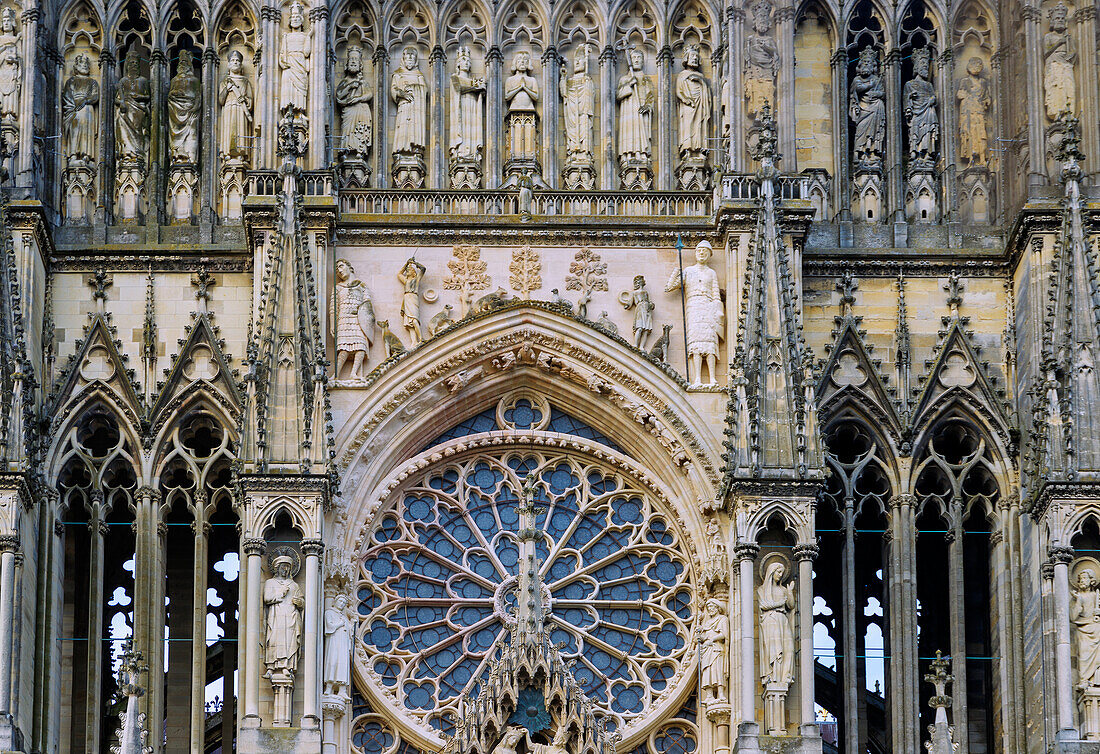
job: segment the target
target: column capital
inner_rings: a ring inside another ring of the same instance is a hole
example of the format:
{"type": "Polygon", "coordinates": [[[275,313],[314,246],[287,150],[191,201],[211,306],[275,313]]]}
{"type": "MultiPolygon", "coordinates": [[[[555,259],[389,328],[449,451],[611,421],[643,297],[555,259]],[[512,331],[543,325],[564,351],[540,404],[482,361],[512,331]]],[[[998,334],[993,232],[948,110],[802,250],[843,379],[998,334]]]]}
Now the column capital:
{"type": "Polygon", "coordinates": [[[672,48],[668,45],[663,45],[657,55],[657,61],[660,63],[670,63],[672,59],[672,48]]]}
{"type": "Polygon", "coordinates": [[[154,503],[159,502],[161,495],[159,491],[153,487],[148,485],[142,485],[137,491],[137,497],[142,500],[148,500],[154,503]]]}
{"type": "Polygon", "coordinates": [[[815,543],[800,543],[795,546],[792,551],[792,555],[796,561],[800,561],[807,560],[812,562],[816,560],[819,555],[819,546],[815,543]]]}
{"type": "Polygon", "coordinates": [[[503,60],[503,54],[499,46],[493,45],[486,54],[486,64],[491,63],[500,64],[503,60]]]}
{"type": "Polygon", "coordinates": [[[247,556],[262,556],[266,547],[266,542],[263,538],[257,537],[251,537],[244,540],[242,544],[242,548],[247,556]]]}
{"type": "Polygon", "coordinates": [[[433,65],[439,62],[445,62],[446,58],[445,51],[441,45],[435,45],[432,49],[429,56],[429,62],[433,65]]]}
{"type": "Polygon", "coordinates": [[[744,542],[738,544],[733,548],[737,561],[751,560],[755,560],[759,552],[760,548],[758,544],[750,542],[744,542]]]}
{"type": "Polygon", "coordinates": [[[1075,558],[1075,553],[1072,547],[1066,546],[1050,546],[1048,549],[1048,556],[1051,563],[1055,565],[1062,564],[1068,565],[1075,558]]]}
{"type": "Polygon", "coordinates": [[[17,552],[19,549],[19,537],[15,534],[6,534],[4,535],[0,535],[0,552],[17,552]]]}
{"type": "Polygon", "coordinates": [[[323,554],[324,548],[324,542],[320,539],[306,539],[301,541],[301,550],[304,555],[309,556],[315,556],[319,557],[323,554]]]}
{"type": "Polygon", "coordinates": [[[1054,563],[1048,560],[1041,563],[1040,565],[1041,579],[1048,581],[1052,581],[1054,576],[1054,563]]]}

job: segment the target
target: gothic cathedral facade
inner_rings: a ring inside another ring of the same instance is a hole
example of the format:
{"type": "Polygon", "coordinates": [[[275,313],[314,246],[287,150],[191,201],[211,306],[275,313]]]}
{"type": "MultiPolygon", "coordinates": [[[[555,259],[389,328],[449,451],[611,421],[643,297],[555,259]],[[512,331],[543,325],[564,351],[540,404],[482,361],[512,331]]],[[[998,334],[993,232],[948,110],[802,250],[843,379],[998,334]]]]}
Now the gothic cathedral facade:
{"type": "Polygon", "coordinates": [[[916,754],[1100,754],[1100,25],[1094,0],[734,0],[0,0],[0,751],[42,754],[916,754]]]}

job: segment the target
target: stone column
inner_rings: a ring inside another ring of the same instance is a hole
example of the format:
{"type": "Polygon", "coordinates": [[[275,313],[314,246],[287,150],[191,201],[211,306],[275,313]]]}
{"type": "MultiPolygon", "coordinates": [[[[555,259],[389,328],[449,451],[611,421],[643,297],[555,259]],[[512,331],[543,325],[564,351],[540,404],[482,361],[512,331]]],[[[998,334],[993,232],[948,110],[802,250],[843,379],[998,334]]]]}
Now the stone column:
{"type": "Polygon", "coordinates": [[[376,71],[374,106],[374,146],[372,160],[375,185],[381,188],[387,188],[390,181],[388,164],[389,156],[389,127],[388,112],[389,108],[388,59],[385,46],[379,46],[374,55],[375,73],[376,71]]]}
{"type": "Polygon", "coordinates": [[[501,159],[502,141],[501,137],[503,126],[502,91],[503,83],[502,78],[503,56],[499,47],[494,45],[488,52],[486,59],[486,95],[487,103],[486,126],[486,158],[484,184],[485,188],[494,189],[499,187],[502,181],[502,164],[501,159]]]}
{"type": "Polygon", "coordinates": [[[11,655],[11,664],[13,671],[10,680],[10,689],[11,699],[9,707],[12,720],[18,720],[20,713],[20,702],[22,698],[23,678],[23,659],[22,645],[24,628],[22,619],[24,564],[24,556],[22,552],[17,550],[14,554],[13,631],[11,655]]]}
{"type": "Polygon", "coordinates": [[[278,118],[277,109],[277,93],[279,89],[279,70],[277,62],[278,47],[280,43],[281,12],[277,5],[271,4],[261,8],[260,38],[264,40],[261,50],[261,61],[258,67],[257,98],[258,106],[254,117],[260,125],[260,148],[252,167],[256,169],[274,168],[278,118]]]}
{"type": "MultiPolygon", "coordinates": [[[[151,57],[149,80],[151,91],[149,122],[149,154],[147,160],[139,160],[136,166],[139,171],[144,170],[144,188],[138,195],[138,216],[143,217],[147,225],[165,224],[165,201],[167,166],[171,165],[168,153],[167,120],[165,116],[167,83],[171,80],[170,62],[166,59],[163,50],[153,50],[151,57]]],[[[119,165],[116,153],[116,174],[119,165]]]]}
{"type": "Polygon", "coordinates": [[[559,90],[559,78],[562,61],[554,46],[549,46],[542,57],[543,71],[541,132],[543,147],[543,181],[552,188],[558,187],[560,182],[560,174],[558,158],[559,108],[561,100],[561,94],[559,90]]]}
{"type": "MultiPolygon", "coordinates": [[[[946,169],[943,174],[942,183],[941,214],[945,221],[958,223],[957,160],[957,146],[958,134],[956,109],[957,103],[954,91],[956,81],[953,60],[953,54],[948,48],[939,57],[939,70],[933,73],[938,101],[940,132],[939,147],[946,169]]],[[[956,243],[955,233],[949,233],[949,243],[956,243]]]]}
{"type": "MultiPolygon", "coordinates": [[[[194,558],[192,604],[191,649],[192,666],[191,675],[191,704],[190,739],[193,750],[203,742],[205,734],[205,698],[207,649],[206,640],[207,571],[210,525],[205,519],[206,495],[201,489],[195,496],[195,507],[200,517],[194,524],[194,541],[193,550],[194,558]]],[[[223,698],[228,696],[228,691],[223,688],[223,698]]]]}
{"type": "Polygon", "coordinates": [[[434,95],[431,99],[430,112],[430,129],[431,155],[429,163],[429,178],[426,184],[436,189],[445,189],[450,188],[448,164],[445,145],[448,141],[444,102],[445,98],[450,95],[446,80],[446,56],[442,47],[436,44],[429,57],[430,74],[434,95]]]}
{"type": "Polygon", "coordinates": [[[89,754],[99,754],[101,747],[100,733],[101,727],[103,656],[103,598],[102,589],[104,574],[104,540],[107,534],[107,525],[102,518],[104,513],[102,491],[93,491],[92,515],[88,525],[90,531],[87,570],[89,590],[88,599],[87,661],[85,695],[85,724],[86,738],[82,749],[89,754]]]}
{"type": "Polygon", "coordinates": [[[740,696],[742,722],[752,723],[756,721],[756,700],[757,678],[755,658],[755,631],[756,621],[754,568],[759,546],[754,543],[740,543],[735,548],[735,555],[739,565],[739,601],[741,660],[740,696]]]}
{"type": "Polygon", "coordinates": [[[798,565],[799,688],[800,698],[801,727],[800,731],[803,736],[818,736],[819,732],[814,724],[816,718],[815,709],[815,678],[813,636],[813,564],[819,553],[819,547],[814,543],[800,543],[793,550],[793,556],[798,565]]]}
{"type": "Polygon", "coordinates": [[[19,548],[19,537],[14,534],[0,535],[0,717],[10,715],[12,707],[11,686],[16,667],[13,662],[12,652],[15,616],[14,611],[15,583],[15,558],[19,548]]]}
{"type": "Polygon", "coordinates": [[[732,4],[727,9],[728,56],[727,73],[730,83],[729,91],[730,101],[728,105],[731,122],[728,165],[724,167],[735,172],[744,172],[745,168],[746,150],[744,142],[744,102],[742,76],[743,35],[742,30],[744,15],[743,11],[732,4]]]}
{"type": "Polygon", "coordinates": [[[883,190],[886,195],[882,204],[885,210],[882,221],[889,217],[894,226],[894,246],[903,247],[907,245],[907,226],[905,214],[903,182],[902,155],[907,153],[903,143],[900,106],[902,86],[901,81],[900,50],[893,48],[886,53],[883,68],[883,77],[886,93],[886,137],[884,142],[883,169],[885,173],[883,177],[883,190]]]}
{"type": "Polygon", "coordinates": [[[114,101],[116,77],[114,55],[104,48],[99,55],[100,77],[100,91],[99,110],[100,132],[97,144],[98,158],[98,173],[96,177],[96,204],[92,221],[102,229],[102,237],[105,242],[105,228],[108,223],[108,216],[113,209],[114,186],[113,181],[115,172],[113,155],[115,150],[114,137],[114,101]]]}
{"type": "Polygon", "coordinates": [[[309,121],[310,143],[308,149],[308,164],[310,169],[317,170],[327,168],[328,140],[331,131],[328,127],[331,110],[329,94],[329,89],[326,85],[328,62],[328,31],[329,11],[325,0],[313,0],[312,7],[309,11],[309,17],[311,36],[311,62],[309,78],[309,121]]]}
{"type": "Polygon", "coordinates": [[[672,51],[668,45],[661,48],[657,56],[657,98],[656,127],[658,138],[653,161],[658,164],[655,186],[658,190],[671,190],[674,160],[679,160],[674,155],[673,144],[676,127],[674,96],[675,85],[672,70],[672,51]]]}
{"type": "Polygon", "coordinates": [[[150,486],[143,486],[137,491],[134,523],[135,535],[135,551],[133,648],[147,658],[150,665],[150,691],[140,699],[140,710],[147,715],[151,738],[160,733],[163,725],[163,717],[154,716],[155,704],[163,695],[162,686],[151,683],[163,674],[163,661],[156,665],[163,649],[164,599],[161,593],[163,587],[162,550],[159,546],[157,530],[159,516],[160,494],[150,486]]]}
{"type": "MultiPolygon", "coordinates": [[[[1020,14],[1024,24],[1026,48],[1023,52],[1027,59],[1027,90],[1019,106],[1025,109],[1025,117],[1028,127],[1028,153],[1031,157],[1028,164],[1028,187],[1041,186],[1047,183],[1046,171],[1044,91],[1043,87],[1042,32],[1041,26],[1042,12],[1040,3],[1025,2],[1020,4],[1020,14]],[[1034,107],[1027,107],[1027,103],[1036,103],[1034,107]]],[[[1008,138],[1016,138],[1015,133],[1004,134],[1008,138]]],[[[1001,173],[1007,172],[1002,168],[1001,173]]]]}
{"type": "Polygon", "coordinates": [[[214,107],[217,101],[217,76],[218,60],[214,47],[207,47],[202,54],[202,103],[200,111],[201,136],[200,153],[201,197],[199,217],[202,225],[212,225],[215,220],[215,193],[217,162],[217,143],[215,133],[214,107]]]}
{"type": "Polygon", "coordinates": [[[840,247],[851,247],[852,243],[851,182],[851,149],[849,143],[849,134],[850,128],[847,101],[849,95],[848,68],[848,57],[846,48],[840,45],[831,58],[834,87],[833,107],[834,141],[834,158],[837,171],[833,185],[833,206],[838,208],[838,219],[841,225],[840,232],[840,247]]]}
{"type": "Polygon", "coordinates": [[[796,129],[794,88],[795,72],[794,31],[795,7],[785,2],[775,9],[776,36],[780,58],[780,66],[777,78],[776,114],[777,118],[779,149],[780,154],[789,156],[785,170],[793,172],[797,170],[796,161],[797,157],[795,135],[796,129]]]}
{"type": "Polygon", "coordinates": [[[18,149],[15,160],[15,185],[20,186],[35,186],[35,176],[33,170],[33,125],[37,91],[35,86],[37,72],[46,67],[46,61],[37,60],[37,32],[38,22],[42,14],[35,0],[27,0],[22,17],[21,52],[23,61],[21,89],[19,107],[20,112],[19,117],[20,131],[18,149]]]}
{"type": "Polygon", "coordinates": [[[1049,550],[1049,557],[1053,567],[1053,588],[1055,639],[1056,716],[1059,740],[1070,740],[1078,738],[1074,716],[1072,650],[1070,624],[1070,600],[1069,567],[1074,555],[1072,548],[1063,546],[1051,546],[1049,550]]]}
{"type": "Polygon", "coordinates": [[[323,602],[323,595],[320,577],[320,559],[324,549],[324,545],[322,539],[306,539],[301,542],[301,549],[305,556],[305,604],[303,618],[303,636],[301,661],[304,667],[303,711],[301,728],[319,728],[321,723],[320,706],[320,676],[321,652],[320,609],[323,602]]]}
{"type": "Polygon", "coordinates": [[[860,742],[859,705],[862,692],[859,681],[857,636],[858,630],[855,597],[855,563],[854,548],[855,536],[854,525],[855,513],[854,498],[845,499],[842,586],[843,608],[842,612],[843,644],[842,681],[843,685],[845,742],[842,749],[847,752],[861,752],[860,742]]]}
{"type": "Polygon", "coordinates": [[[919,714],[919,685],[916,679],[918,672],[916,645],[917,628],[916,624],[915,559],[913,524],[914,499],[912,495],[898,493],[892,500],[890,523],[890,583],[893,587],[888,593],[891,632],[889,637],[891,679],[888,689],[892,714],[894,747],[898,751],[916,751],[920,745],[919,714]]]}
{"type": "Polygon", "coordinates": [[[609,45],[604,48],[599,57],[600,73],[600,136],[596,137],[602,145],[602,157],[600,171],[600,182],[597,188],[604,190],[612,190],[618,187],[617,174],[617,141],[614,131],[614,114],[618,110],[614,94],[615,90],[615,54],[613,46],[609,45]]]}
{"type": "Polygon", "coordinates": [[[242,728],[256,728],[260,727],[259,706],[260,668],[260,628],[262,612],[261,588],[262,584],[262,556],[266,547],[265,539],[253,537],[244,540],[242,546],[246,560],[246,598],[241,612],[242,620],[246,625],[243,650],[244,660],[244,673],[239,677],[244,699],[242,728]]]}
{"type": "Polygon", "coordinates": [[[1097,57],[1094,53],[1098,31],[1096,5],[1083,2],[1072,15],[1070,32],[1073,36],[1079,58],[1076,75],[1078,84],[1079,102],[1077,110],[1079,115],[1089,114],[1080,120],[1081,143],[1086,157],[1084,162],[1085,172],[1090,184],[1096,185],[1100,170],[1100,128],[1095,115],[1100,109],[1100,90],[1097,79],[1098,75],[1097,57]]]}
{"type": "MultiPolygon", "coordinates": [[[[962,500],[956,499],[951,502],[950,514],[951,524],[947,535],[948,553],[948,579],[952,673],[955,680],[952,690],[952,721],[958,731],[968,731],[965,617],[965,594],[963,549],[962,500]]],[[[968,736],[960,735],[958,743],[957,754],[966,754],[968,750],[968,736]]]]}

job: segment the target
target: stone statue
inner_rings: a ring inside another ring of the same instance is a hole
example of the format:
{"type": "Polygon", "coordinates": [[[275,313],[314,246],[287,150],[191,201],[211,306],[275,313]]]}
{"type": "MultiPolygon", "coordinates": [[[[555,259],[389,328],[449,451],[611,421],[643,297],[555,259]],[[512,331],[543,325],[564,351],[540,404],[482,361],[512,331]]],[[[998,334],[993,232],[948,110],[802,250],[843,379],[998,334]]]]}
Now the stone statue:
{"type": "Polygon", "coordinates": [[[508,108],[508,131],[509,155],[511,159],[534,159],[538,153],[538,145],[536,129],[536,105],[539,99],[538,82],[530,73],[531,60],[529,51],[521,50],[515,54],[512,65],[512,73],[504,82],[504,98],[508,108]]]}
{"type": "Polygon", "coordinates": [[[700,69],[701,57],[699,48],[695,45],[688,45],[684,52],[683,61],[683,69],[677,76],[675,92],[679,110],[679,150],[681,157],[698,156],[704,155],[709,147],[707,142],[713,105],[710,85],[700,69]]]}
{"type": "Polygon", "coordinates": [[[12,123],[18,120],[19,103],[22,79],[22,69],[20,51],[20,38],[17,32],[15,12],[11,7],[5,7],[0,13],[0,120],[6,123],[12,123]]]}
{"type": "Polygon", "coordinates": [[[194,71],[191,52],[187,49],[180,51],[176,76],[171,80],[167,99],[169,138],[171,159],[172,163],[193,164],[198,163],[199,127],[201,108],[201,84],[194,71]]]}
{"type": "Polygon", "coordinates": [[[249,143],[241,141],[242,137],[250,137],[253,132],[253,88],[248,76],[242,73],[244,58],[240,51],[234,50],[229,53],[227,61],[228,70],[220,84],[218,92],[218,101],[220,109],[218,127],[218,146],[223,158],[242,158],[246,156],[249,143]]]}
{"type": "Polygon", "coordinates": [[[469,46],[461,46],[457,51],[456,69],[451,78],[450,137],[450,159],[467,160],[481,162],[484,146],[484,122],[483,113],[486,84],[484,78],[476,78],[472,76],[472,54],[469,46]]]}
{"type": "Polygon", "coordinates": [[[651,143],[652,133],[651,120],[655,99],[654,86],[643,70],[644,58],[642,49],[632,48],[628,55],[628,71],[619,79],[616,97],[619,104],[619,155],[621,160],[648,161],[651,153],[651,143]]]}
{"type": "Polygon", "coordinates": [[[413,345],[423,340],[420,323],[420,285],[426,268],[414,258],[410,258],[398,274],[398,279],[403,287],[402,305],[400,311],[404,326],[410,335],[413,345]]]}
{"type": "Polygon", "coordinates": [[[70,165],[94,163],[96,157],[96,139],[99,129],[96,108],[99,102],[100,90],[98,82],[90,76],[90,60],[86,55],[80,54],[74,59],[73,72],[65,83],[61,93],[63,137],[63,151],[70,165]]]}
{"type": "Polygon", "coordinates": [[[427,109],[428,91],[425,78],[419,69],[418,54],[415,48],[409,47],[402,52],[402,66],[395,71],[391,78],[390,94],[396,105],[395,128],[393,144],[393,152],[397,155],[422,155],[427,142],[427,109]]]}
{"type": "Polygon", "coordinates": [[[594,83],[588,72],[589,45],[581,44],[574,53],[571,76],[563,70],[561,77],[560,87],[564,103],[564,117],[567,161],[591,162],[592,157],[592,127],[594,115],[595,91],[594,83]]]}
{"type": "Polygon", "coordinates": [[[527,730],[521,726],[515,725],[509,725],[505,730],[503,736],[492,751],[492,754],[516,754],[521,743],[527,739],[527,730]]]}
{"type": "Polygon", "coordinates": [[[665,287],[666,292],[682,289],[685,302],[687,337],[687,348],[691,369],[689,381],[695,384],[717,384],[716,367],[719,342],[723,337],[724,311],[719,288],[717,273],[707,265],[713,251],[710,243],[702,240],[695,249],[696,264],[684,269],[682,279],[679,269],[673,273],[665,287]],[[703,383],[703,368],[705,362],[707,369],[709,382],[703,383]]]}
{"type": "Polygon", "coordinates": [[[543,744],[535,742],[531,744],[530,751],[534,754],[569,754],[568,742],[570,737],[568,725],[562,724],[556,730],[550,744],[543,744]]]}
{"type": "Polygon", "coordinates": [[[140,74],[139,61],[135,49],[131,49],[126,56],[125,74],[118,84],[115,100],[116,153],[119,159],[144,162],[148,155],[148,122],[150,111],[151,88],[148,79],[140,74]]]}
{"type": "Polygon", "coordinates": [[[1092,570],[1082,569],[1078,575],[1076,588],[1070,610],[1070,618],[1075,628],[1075,643],[1077,655],[1078,685],[1081,689],[1100,688],[1100,592],[1095,574],[1092,570]]]}
{"type": "Polygon", "coordinates": [[[621,294],[619,298],[625,309],[634,309],[633,333],[635,347],[644,351],[653,326],[653,318],[652,314],[655,307],[645,287],[646,283],[644,276],[638,275],[633,278],[633,290],[621,294]]]}
{"type": "Polygon", "coordinates": [[[300,2],[294,2],[290,7],[289,28],[283,35],[279,55],[279,67],[282,72],[280,91],[280,110],[292,106],[303,113],[307,112],[310,65],[311,43],[310,34],[304,30],[305,20],[304,8],[300,2]]]}
{"type": "Polygon", "coordinates": [[[878,52],[872,47],[866,47],[861,50],[850,94],[849,115],[855,125],[854,134],[854,155],[857,169],[877,169],[881,167],[885,132],[885,89],[878,67],[878,52]]]}
{"type": "Polygon", "coordinates": [[[364,378],[362,369],[371,349],[376,322],[371,296],[364,284],[354,274],[354,269],[346,259],[340,259],[335,264],[336,281],[330,312],[330,332],[334,335],[337,358],[334,375],[338,380],[350,356],[353,360],[350,376],[351,380],[364,378]]]}
{"type": "Polygon", "coordinates": [[[364,74],[363,51],[360,46],[349,46],[346,52],[343,76],[337,85],[334,94],[335,102],[340,109],[342,145],[343,150],[362,159],[369,154],[373,139],[373,123],[370,105],[374,92],[364,74]]]}
{"type": "Polygon", "coordinates": [[[699,652],[700,682],[703,704],[724,704],[727,700],[727,687],[728,681],[726,648],[729,637],[729,621],[719,599],[711,598],[706,600],[703,616],[700,627],[700,648],[699,652]]]}
{"type": "Polygon", "coordinates": [[[1043,38],[1045,107],[1048,118],[1054,122],[1063,111],[1076,112],[1075,74],[1074,68],[1077,61],[1077,55],[1074,43],[1067,29],[1067,6],[1063,3],[1059,3],[1049,13],[1049,30],[1043,38]]]}
{"type": "Polygon", "coordinates": [[[323,669],[324,693],[336,696],[350,697],[350,666],[352,647],[352,632],[354,623],[349,608],[348,598],[342,593],[334,598],[332,605],[324,611],[324,664],[323,669]]]}
{"type": "Polygon", "coordinates": [[[913,64],[913,78],[905,84],[903,92],[904,110],[909,132],[909,156],[911,163],[919,163],[926,167],[931,167],[935,157],[939,130],[936,92],[930,81],[930,51],[927,46],[915,49],[912,56],[913,64]]]}
{"type": "Polygon", "coordinates": [[[746,38],[745,49],[744,95],[749,118],[754,120],[761,111],[765,102],[774,107],[776,103],[776,90],[775,79],[780,66],[780,58],[777,44],[771,33],[772,28],[771,5],[766,0],[762,0],[753,6],[753,32],[746,38]]]}
{"type": "Polygon", "coordinates": [[[305,602],[303,592],[291,575],[293,562],[290,557],[284,555],[273,558],[272,565],[275,574],[265,582],[263,596],[266,632],[265,647],[265,664],[267,668],[267,676],[293,676],[296,671],[300,655],[302,632],[302,613],[305,602]]]}
{"type": "Polygon", "coordinates": [[[989,81],[983,70],[985,65],[979,57],[971,57],[966,66],[966,76],[960,82],[956,91],[960,132],[959,147],[959,157],[963,162],[973,166],[984,165],[988,162],[988,126],[989,110],[992,101],[989,81]]]}
{"type": "Polygon", "coordinates": [[[787,570],[782,562],[772,562],[767,568],[761,585],[757,590],[760,615],[760,639],[761,677],[764,684],[788,685],[793,681],[794,641],[790,615],[795,605],[794,583],[783,584],[787,570]]]}

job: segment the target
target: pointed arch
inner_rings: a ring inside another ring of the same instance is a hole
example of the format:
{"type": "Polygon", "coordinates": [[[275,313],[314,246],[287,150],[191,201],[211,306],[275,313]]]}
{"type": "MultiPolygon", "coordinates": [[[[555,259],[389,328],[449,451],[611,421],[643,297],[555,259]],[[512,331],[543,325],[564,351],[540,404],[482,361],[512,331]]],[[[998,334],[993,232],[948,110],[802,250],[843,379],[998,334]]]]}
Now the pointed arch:
{"type": "Polygon", "coordinates": [[[437,44],[438,32],[436,25],[435,16],[421,0],[396,0],[383,6],[384,30],[383,43],[386,49],[392,54],[399,52],[400,48],[409,45],[418,46],[428,52],[437,44]]]}
{"type": "Polygon", "coordinates": [[[614,43],[631,44],[645,48],[654,53],[658,51],[662,42],[666,37],[665,21],[663,16],[649,0],[619,0],[611,4],[608,17],[613,20],[609,26],[610,36],[614,43]]]}
{"type": "Polygon", "coordinates": [[[668,37],[665,43],[674,50],[678,49],[691,42],[692,37],[700,37],[694,40],[703,45],[710,51],[718,50],[722,42],[723,34],[722,13],[708,0],[678,0],[669,12],[668,37]]]}
{"type": "Polygon", "coordinates": [[[493,22],[493,14],[482,0],[449,0],[440,10],[438,17],[440,21],[440,36],[446,49],[459,43],[471,46],[481,46],[486,51],[498,42],[498,31],[493,22]]]}
{"type": "Polygon", "coordinates": [[[540,52],[544,52],[550,40],[549,23],[543,4],[534,0],[510,0],[499,7],[494,20],[494,27],[497,41],[504,50],[525,45],[529,45],[540,52]]]}
{"type": "MultiPolygon", "coordinates": [[[[250,23],[252,29],[257,29],[257,21],[260,12],[256,0],[219,0],[213,7],[211,15],[212,21],[210,28],[214,30],[214,39],[220,43],[219,33],[223,30],[228,30],[234,27],[234,19],[240,17],[250,23]]],[[[255,46],[255,40],[251,40],[251,44],[255,46]]],[[[223,51],[219,50],[219,54],[223,51]]]]}
{"type": "Polygon", "coordinates": [[[552,39],[558,48],[564,48],[571,44],[578,44],[585,42],[595,45],[601,51],[608,43],[608,21],[602,6],[581,0],[569,0],[568,2],[557,3],[551,10],[550,27],[553,31],[552,39]]]}
{"type": "Polygon", "coordinates": [[[98,56],[103,47],[103,16],[102,9],[98,4],[83,0],[74,0],[65,7],[59,15],[60,21],[57,28],[57,45],[67,59],[71,50],[85,48],[95,53],[93,63],[98,63],[98,56]]]}

